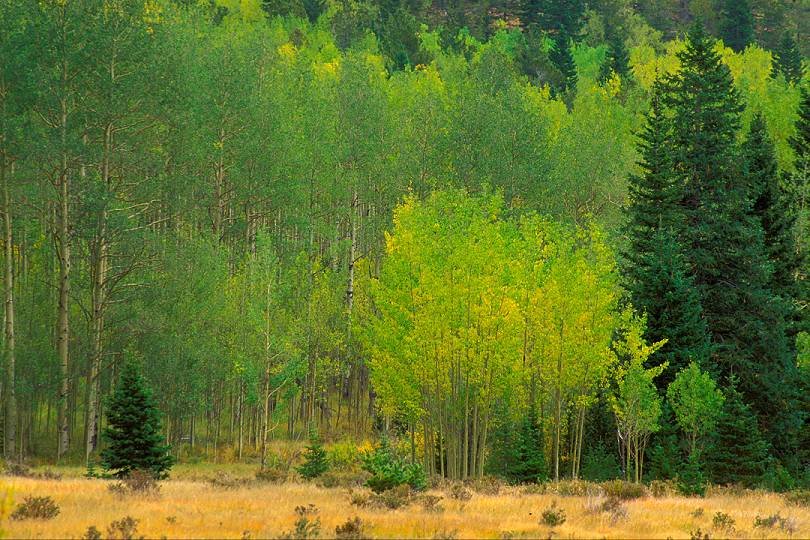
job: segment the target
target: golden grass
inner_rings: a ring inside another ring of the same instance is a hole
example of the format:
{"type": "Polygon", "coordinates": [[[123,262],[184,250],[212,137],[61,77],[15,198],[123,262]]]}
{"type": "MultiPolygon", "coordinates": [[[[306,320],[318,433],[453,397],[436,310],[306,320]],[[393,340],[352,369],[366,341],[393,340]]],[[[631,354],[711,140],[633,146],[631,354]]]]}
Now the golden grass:
{"type": "Polygon", "coordinates": [[[689,538],[690,532],[700,528],[715,538],[786,538],[789,533],[779,529],[753,529],[754,518],[778,513],[795,521],[794,538],[810,538],[810,508],[787,506],[778,494],[714,495],[704,499],[676,497],[656,498],[649,497],[626,502],[627,518],[614,523],[606,513],[587,513],[585,497],[564,497],[547,494],[526,494],[516,488],[505,489],[498,495],[475,494],[468,502],[455,501],[439,490],[431,493],[444,496],[442,513],[428,512],[417,504],[398,510],[359,508],[351,505],[346,489],[324,489],[311,484],[254,484],[233,489],[214,488],[207,482],[175,479],[163,483],[159,497],[119,497],[108,491],[109,481],[67,477],[60,481],[23,478],[5,478],[3,486],[12,490],[15,503],[27,495],[51,496],[61,508],[61,514],[49,521],[6,521],[1,525],[8,538],[80,538],[91,524],[104,533],[111,522],[129,515],[139,520],[138,534],[151,538],[241,538],[246,531],[254,538],[276,537],[294,527],[296,505],[314,504],[319,510],[323,538],[333,537],[336,526],[357,515],[367,525],[367,531],[373,538],[428,538],[455,533],[457,538],[548,538],[551,529],[539,523],[541,513],[555,501],[566,513],[566,523],[554,528],[554,538],[689,538]],[[712,518],[717,511],[728,513],[736,522],[734,532],[712,529],[712,518]],[[699,507],[704,513],[696,518],[692,514],[699,507]]]}

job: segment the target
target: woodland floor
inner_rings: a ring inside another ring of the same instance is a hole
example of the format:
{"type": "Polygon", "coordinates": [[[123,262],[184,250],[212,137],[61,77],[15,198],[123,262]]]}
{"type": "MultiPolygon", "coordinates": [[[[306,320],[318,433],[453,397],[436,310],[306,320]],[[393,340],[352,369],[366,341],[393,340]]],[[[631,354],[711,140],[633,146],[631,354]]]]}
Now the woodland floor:
{"type": "Polygon", "coordinates": [[[705,498],[647,497],[623,502],[619,515],[593,509],[600,501],[587,497],[529,493],[526,489],[506,487],[497,494],[473,493],[467,502],[452,498],[450,490],[432,490],[427,493],[442,497],[439,511],[429,510],[417,503],[395,510],[353,506],[347,488],[325,488],[307,483],[264,484],[249,480],[248,468],[229,467],[229,478],[244,478],[244,483],[235,482],[233,487],[214,486],[210,480],[214,466],[199,465],[177,469],[172,479],[161,483],[159,494],[150,496],[119,496],[108,489],[112,481],[78,478],[79,471],[66,471],[62,480],[10,477],[0,478],[0,489],[11,492],[12,508],[27,496],[51,496],[61,511],[51,520],[4,520],[1,526],[7,538],[81,538],[90,526],[95,526],[105,538],[109,524],[128,515],[138,520],[136,538],[273,538],[295,529],[296,506],[311,504],[317,506],[321,538],[334,538],[336,527],[357,516],[363,521],[365,538],[379,538],[688,538],[698,529],[714,538],[810,538],[810,508],[789,505],[780,494],[757,492],[730,493],[716,490],[705,498]],[[552,528],[540,523],[542,512],[555,504],[565,512],[566,522],[552,528]],[[787,519],[788,527],[754,528],[756,518],[778,514],[787,519]],[[713,523],[718,512],[727,513],[734,522],[733,528],[720,528],[713,523]]]}

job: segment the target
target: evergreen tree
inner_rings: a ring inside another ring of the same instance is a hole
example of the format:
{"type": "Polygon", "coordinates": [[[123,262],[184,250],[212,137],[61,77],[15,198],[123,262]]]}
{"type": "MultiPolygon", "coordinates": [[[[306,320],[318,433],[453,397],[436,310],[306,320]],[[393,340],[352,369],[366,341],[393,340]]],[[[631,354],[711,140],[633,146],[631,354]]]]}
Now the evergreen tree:
{"type": "Polygon", "coordinates": [[[683,215],[680,205],[684,190],[675,172],[670,146],[671,124],[663,109],[660,84],[656,84],[645,127],[639,136],[639,145],[641,174],[630,177],[630,204],[627,211],[629,217],[626,232],[629,242],[624,256],[623,273],[633,306],[647,315],[647,330],[645,337],[651,344],[664,339],[668,340],[664,347],[651,357],[655,365],[667,361],[670,366],[657,380],[658,388],[665,388],[673,379],[675,374],[694,360],[702,364],[708,357],[710,341],[699,298],[678,243],[677,231],[682,227],[683,215]]]}
{"type": "Polygon", "coordinates": [[[774,63],[772,69],[772,73],[781,73],[785,78],[788,83],[799,84],[803,75],[802,60],[802,56],[795,41],[789,33],[784,32],[778,46],[774,53],[774,63]]]}
{"type": "Polygon", "coordinates": [[[563,36],[556,36],[553,42],[553,47],[549,54],[549,57],[552,63],[561,73],[563,77],[561,84],[558,88],[553,88],[556,92],[561,94],[568,93],[575,93],[578,79],[576,70],[576,66],[571,51],[571,44],[567,37],[563,36]]]}
{"type": "Polygon", "coordinates": [[[107,445],[101,452],[101,462],[105,470],[113,472],[116,477],[125,477],[134,470],[149,471],[158,478],[164,478],[173,463],[173,459],[161,433],[160,414],[153,400],[151,392],[134,364],[128,362],[124,366],[114,393],[109,401],[107,412],[109,426],[104,429],[102,436],[107,445]]]}
{"type": "Polygon", "coordinates": [[[733,49],[737,52],[741,51],[754,41],[754,23],[752,11],[748,0],[723,0],[720,15],[721,19],[720,24],[720,34],[725,44],[733,49]]]}
{"type": "Polygon", "coordinates": [[[788,194],[780,182],[773,142],[769,136],[764,118],[761,113],[756,115],[752,121],[748,135],[743,147],[743,155],[751,196],[753,201],[752,210],[763,228],[765,246],[773,269],[770,286],[774,293],[780,296],[785,304],[790,325],[789,334],[794,336],[797,332],[795,327],[799,316],[797,289],[799,285],[796,278],[800,268],[796,248],[795,227],[795,213],[788,194]]]}
{"type": "Polygon", "coordinates": [[[629,53],[623,39],[614,32],[609,37],[607,43],[607,52],[606,57],[600,68],[599,80],[603,83],[608,80],[612,73],[615,73],[623,79],[627,78],[630,70],[629,63],[629,53]]]}
{"type": "Polygon", "coordinates": [[[329,469],[328,457],[317,432],[313,426],[309,433],[309,443],[306,449],[304,456],[305,461],[297,470],[302,477],[306,479],[312,479],[320,476],[329,469]]]}
{"type": "Polygon", "coordinates": [[[784,381],[791,363],[787,342],[783,303],[770,289],[771,271],[764,243],[762,226],[751,210],[752,200],[739,163],[739,149],[736,143],[742,107],[729,70],[714,49],[714,43],[699,24],[690,31],[685,50],[680,53],[681,70],[668,79],[668,102],[673,111],[673,141],[675,169],[683,177],[684,187],[682,205],[686,218],[683,232],[684,252],[692,269],[714,347],[710,370],[725,378],[734,373],[740,375],[740,389],[754,409],[773,442],[784,431],[776,425],[785,418],[784,381]]]}
{"type": "Polygon", "coordinates": [[[752,487],[759,482],[766,470],[769,461],[768,446],[760,434],[756,418],[735,386],[734,378],[726,390],[723,411],[718,421],[716,434],[712,445],[707,453],[707,463],[713,482],[720,484],[736,483],[752,487]]]}
{"type": "Polygon", "coordinates": [[[576,40],[579,34],[585,9],[585,4],[583,0],[542,0],[535,3],[540,9],[539,20],[542,27],[553,35],[563,38],[563,41],[567,43],[571,40],[576,40]]]}
{"type": "Polygon", "coordinates": [[[512,481],[518,483],[534,483],[546,479],[547,471],[543,447],[542,429],[538,421],[535,408],[531,407],[528,413],[522,420],[516,435],[513,465],[507,471],[507,477],[512,481]]]}

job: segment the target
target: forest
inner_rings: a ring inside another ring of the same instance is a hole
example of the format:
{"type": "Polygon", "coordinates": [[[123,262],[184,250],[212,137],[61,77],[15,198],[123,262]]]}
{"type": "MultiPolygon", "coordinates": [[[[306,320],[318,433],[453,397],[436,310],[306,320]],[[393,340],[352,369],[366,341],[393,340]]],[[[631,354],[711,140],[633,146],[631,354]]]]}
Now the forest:
{"type": "Polygon", "coordinates": [[[151,387],[165,450],[178,463],[273,463],[272,446],[278,441],[382,441],[426,475],[456,480],[496,476],[514,484],[566,479],[678,480],[684,493],[701,493],[710,482],[783,491],[810,486],[810,85],[806,72],[810,8],[805,1],[754,0],[0,0],[0,216],[2,220],[3,322],[0,390],[3,457],[9,462],[90,466],[106,463],[119,379],[151,387]]]}

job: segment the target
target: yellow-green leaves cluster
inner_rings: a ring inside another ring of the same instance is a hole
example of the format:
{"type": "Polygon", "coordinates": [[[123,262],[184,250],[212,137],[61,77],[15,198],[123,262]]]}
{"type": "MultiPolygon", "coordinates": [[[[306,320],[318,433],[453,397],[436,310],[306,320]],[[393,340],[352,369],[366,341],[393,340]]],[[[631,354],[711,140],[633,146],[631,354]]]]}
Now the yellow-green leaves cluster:
{"type": "Polygon", "coordinates": [[[437,191],[423,201],[409,196],[395,211],[393,232],[386,236],[386,254],[379,277],[366,282],[371,308],[365,313],[362,332],[377,397],[384,413],[424,426],[425,432],[439,431],[448,446],[457,445],[460,456],[472,455],[470,466],[459,464],[458,476],[476,475],[480,449],[484,447],[495,403],[510,403],[517,414],[529,405],[529,380],[541,386],[540,404],[559,411],[551,422],[559,423],[570,406],[582,416],[598,390],[605,385],[616,357],[609,346],[620,319],[616,308],[618,292],[613,255],[598,228],[573,229],[533,216],[510,220],[501,196],[488,194],[470,198],[464,191],[437,191]]]}

